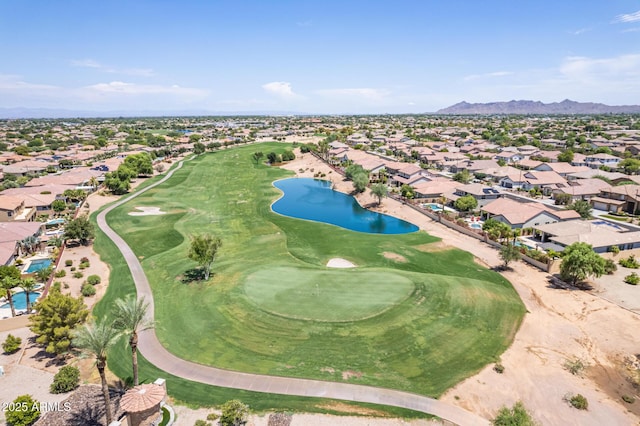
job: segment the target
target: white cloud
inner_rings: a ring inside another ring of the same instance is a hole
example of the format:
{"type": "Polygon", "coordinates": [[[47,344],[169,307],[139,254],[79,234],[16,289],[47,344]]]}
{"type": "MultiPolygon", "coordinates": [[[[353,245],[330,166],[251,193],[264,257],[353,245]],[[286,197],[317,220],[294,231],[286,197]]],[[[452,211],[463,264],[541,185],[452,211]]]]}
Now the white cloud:
{"type": "Polygon", "coordinates": [[[358,98],[367,100],[378,101],[382,100],[388,96],[391,92],[387,89],[365,88],[344,88],[340,89],[328,89],[318,90],[315,92],[321,96],[339,98],[358,98]]]}
{"type": "Polygon", "coordinates": [[[128,83],[120,81],[113,81],[108,83],[100,83],[93,85],[87,86],[82,89],[94,93],[132,95],[149,95],[160,94],[173,95],[185,97],[203,97],[207,95],[209,91],[195,88],[188,88],[177,85],[166,86],[158,85],[141,85],[132,83],[128,83]]]}
{"type": "Polygon", "coordinates": [[[150,77],[154,76],[155,74],[154,70],[149,68],[120,68],[108,66],[101,63],[92,59],[84,59],[80,60],[71,60],[70,64],[75,67],[79,67],[90,68],[102,71],[103,72],[115,74],[129,75],[133,76],[150,77]]]}
{"type": "Polygon", "coordinates": [[[16,75],[4,75],[0,74],[0,90],[25,91],[50,91],[59,89],[59,87],[51,85],[30,83],[23,80],[22,76],[16,75]]]}
{"type": "Polygon", "coordinates": [[[621,14],[615,17],[613,21],[613,23],[629,23],[636,22],[640,21],[640,11],[639,11],[627,14],[621,14]]]}
{"type": "Polygon", "coordinates": [[[576,36],[588,32],[592,30],[592,28],[582,28],[577,30],[571,31],[569,31],[569,33],[576,36]]]}
{"type": "Polygon", "coordinates": [[[290,100],[301,97],[293,91],[290,82],[271,82],[263,85],[262,86],[263,89],[270,94],[277,96],[286,100],[290,100]]]}
{"type": "Polygon", "coordinates": [[[609,83],[615,81],[622,82],[629,79],[636,79],[640,78],[640,54],[627,54],[609,58],[568,57],[564,61],[560,67],[560,73],[572,80],[584,82],[609,83]]]}
{"type": "Polygon", "coordinates": [[[473,74],[463,77],[463,80],[468,81],[487,78],[495,78],[513,75],[513,72],[505,71],[495,71],[497,72],[493,72],[481,74],[473,74]]]}

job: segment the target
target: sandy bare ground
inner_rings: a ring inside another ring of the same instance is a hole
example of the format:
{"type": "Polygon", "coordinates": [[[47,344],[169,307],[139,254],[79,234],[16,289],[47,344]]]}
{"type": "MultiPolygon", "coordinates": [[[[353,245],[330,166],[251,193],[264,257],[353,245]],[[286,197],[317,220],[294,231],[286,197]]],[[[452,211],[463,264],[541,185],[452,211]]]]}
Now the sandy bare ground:
{"type": "MultiPolygon", "coordinates": [[[[503,275],[513,284],[526,306],[528,312],[512,346],[503,354],[500,361],[505,367],[505,374],[498,374],[489,366],[447,392],[441,399],[460,406],[487,418],[493,418],[500,407],[521,400],[539,423],[546,425],[567,425],[640,424],[640,401],[628,405],[620,399],[623,394],[634,395],[638,400],[639,392],[630,385],[627,379],[632,372],[627,365],[640,351],[637,335],[640,319],[639,315],[588,292],[553,289],[546,284],[548,275],[521,262],[517,262],[503,275]],[[571,408],[563,399],[564,395],[581,393],[589,400],[589,411],[581,411],[571,408]],[[572,375],[563,366],[567,360],[578,357],[589,365],[580,377],[572,375]]],[[[501,264],[497,251],[485,244],[449,229],[394,200],[384,199],[379,207],[374,197],[368,192],[356,196],[361,205],[410,221],[429,233],[444,240],[434,249],[445,249],[450,246],[459,247],[474,254],[481,263],[493,268],[501,264]]],[[[313,177],[315,173],[322,172],[332,181],[334,189],[350,193],[353,185],[310,154],[301,155],[297,152],[297,159],[283,166],[303,177],[313,177]]],[[[622,295],[618,297],[637,307],[640,295],[629,286],[616,288],[622,295]]],[[[603,276],[595,285],[600,290],[615,278],[603,276]]],[[[611,296],[615,291],[604,289],[611,296]]]]}
{"type": "Polygon", "coordinates": [[[332,268],[352,268],[356,267],[356,265],[349,261],[345,259],[339,258],[332,258],[327,262],[326,266],[332,268]]]}

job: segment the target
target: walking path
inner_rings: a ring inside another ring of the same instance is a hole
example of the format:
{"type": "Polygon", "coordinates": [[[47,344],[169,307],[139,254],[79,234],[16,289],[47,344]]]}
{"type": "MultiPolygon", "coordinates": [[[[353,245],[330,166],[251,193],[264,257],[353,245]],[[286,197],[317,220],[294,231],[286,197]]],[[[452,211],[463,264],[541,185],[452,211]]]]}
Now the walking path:
{"type": "MultiPolygon", "coordinates": [[[[187,361],[177,357],[165,349],[158,340],[154,328],[140,333],[138,347],[143,356],[154,365],[172,375],[197,382],[216,386],[260,392],[300,396],[326,398],[379,404],[400,407],[434,415],[459,425],[490,425],[487,420],[461,408],[425,396],[389,389],[335,382],[253,374],[220,369],[187,361]]],[[[138,259],[130,247],[106,222],[106,216],[109,212],[143,193],[164,182],[172,176],[174,172],[182,167],[184,161],[180,161],[179,165],[157,182],[128,196],[123,198],[100,212],[97,217],[97,223],[100,229],[114,242],[121,252],[131,272],[139,298],[144,298],[149,304],[148,319],[154,321],[154,307],[153,296],[148,280],[138,259]]]]}

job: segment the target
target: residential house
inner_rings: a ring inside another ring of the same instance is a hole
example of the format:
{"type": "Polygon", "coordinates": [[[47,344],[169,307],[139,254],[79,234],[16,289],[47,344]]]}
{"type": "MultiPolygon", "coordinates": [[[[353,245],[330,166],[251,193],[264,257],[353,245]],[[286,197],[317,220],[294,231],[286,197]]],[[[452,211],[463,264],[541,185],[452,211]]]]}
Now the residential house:
{"type": "Polygon", "coordinates": [[[24,176],[28,174],[41,173],[45,171],[47,167],[54,164],[43,161],[37,160],[26,160],[6,165],[1,167],[4,174],[9,174],[19,176],[24,176]]]}
{"type": "Polygon", "coordinates": [[[611,247],[616,246],[623,250],[627,250],[640,248],[640,231],[631,230],[622,224],[615,223],[600,219],[588,221],[576,220],[564,221],[560,223],[555,223],[539,225],[534,226],[536,234],[540,235],[541,248],[550,243],[555,247],[563,248],[577,242],[583,242],[591,245],[596,253],[606,253],[611,247]]]}
{"type": "Polygon", "coordinates": [[[612,186],[607,189],[603,189],[597,197],[591,197],[591,203],[594,209],[602,210],[616,213],[625,212],[632,214],[640,211],[640,185],[635,184],[612,186]]]}
{"type": "Polygon", "coordinates": [[[568,181],[568,186],[560,187],[551,191],[554,197],[559,194],[571,194],[571,202],[578,200],[590,200],[595,197],[598,197],[601,192],[609,189],[612,185],[601,179],[592,178],[594,179],[583,179],[568,181]]]}
{"type": "Polygon", "coordinates": [[[563,221],[580,218],[579,214],[573,210],[556,210],[548,206],[541,203],[531,202],[521,202],[508,198],[499,198],[483,206],[481,210],[483,218],[487,219],[491,218],[507,224],[512,228],[529,228],[543,224],[563,221]]]}
{"type": "Polygon", "coordinates": [[[0,222],[0,265],[8,265],[12,263],[14,259],[20,255],[20,242],[28,237],[32,236],[38,238],[42,234],[44,226],[42,223],[36,222],[0,222]]]}
{"type": "Polygon", "coordinates": [[[422,174],[423,170],[420,166],[414,164],[400,163],[403,165],[397,169],[396,173],[392,176],[390,184],[397,186],[401,186],[405,184],[410,185],[415,185],[422,182],[426,182],[429,180],[422,174]]]}
{"type": "MultiPolygon", "coordinates": [[[[593,168],[599,168],[603,166],[614,169],[616,168],[621,160],[621,158],[609,154],[601,153],[591,154],[586,156],[584,161],[586,166],[593,168]]],[[[575,154],[574,159],[575,161],[575,154]]]]}
{"type": "Polygon", "coordinates": [[[479,208],[495,200],[503,195],[497,189],[478,183],[471,183],[466,185],[456,186],[452,199],[454,202],[457,198],[469,195],[473,196],[477,200],[479,208]]]}
{"type": "Polygon", "coordinates": [[[25,205],[25,200],[19,197],[0,194],[0,222],[29,222],[35,220],[36,208],[27,208],[25,205]]]}
{"type": "Polygon", "coordinates": [[[436,178],[426,182],[422,182],[415,185],[413,187],[415,191],[415,198],[429,202],[437,202],[442,196],[450,200],[455,192],[455,188],[460,185],[460,183],[446,178],[436,178]]]}
{"type": "Polygon", "coordinates": [[[572,164],[565,162],[556,162],[554,163],[541,163],[533,169],[536,171],[552,171],[565,178],[570,174],[582,172],[591,170],[585,166],[573,166],[572,164]]]}

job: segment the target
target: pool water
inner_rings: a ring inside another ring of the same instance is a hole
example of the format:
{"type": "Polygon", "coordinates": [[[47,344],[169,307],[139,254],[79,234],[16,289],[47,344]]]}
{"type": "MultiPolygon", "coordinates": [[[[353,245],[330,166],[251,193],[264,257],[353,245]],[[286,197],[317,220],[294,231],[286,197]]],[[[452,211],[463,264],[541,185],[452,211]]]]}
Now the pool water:
{"type": "Polygon", "coordinates": [[[473,229],[482,229],[482,225],[478,223],[470,223],[470,227],[473,229]]]}
{"type": "Polygon", "coordinates": [[[50,266],[52,262],[51,259],[35,259],[37,260],[32,260],[28,267],[24,272],[25,273],[33,273],[46,268],[50,266]]]}
{"type": "MultiPolygon", "coordinates": [[[[15,310],[22,310],[26,309],[26,293],[22,292],[12,294],[12,298],[15,310]]],[[[40,292],[29,292],[29,299],[32,305],[32,307],[37,299],[41,294],[40,292]]],[[[9,309],[10,307],[8,302],[0,306],[2,308],[9,309]]]]}
{"type": "Polygon", "coordinates": [[[414,232],[420,229],[415,225],[391,216],[367,210],[361,207],[354,197],[332,190],[331,183],[327,181],[308,178],[291,178],[273,182],[275,186],[284,192],[283,196],[272,204],[272,210],[277,213],[286,216],[326,223],[359,232],[381,234],[400,234],[414,232]]]}
{"type": "Polygon", "coordinates": [[[427,207],[433,211],[441,211],[443,210],[441,206],[437,204],[433,203],[429,203],[431,204],[426,204],[426,208],[427,207]]]}

